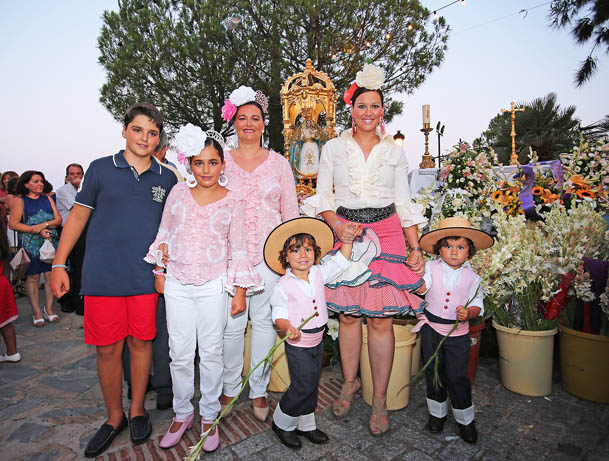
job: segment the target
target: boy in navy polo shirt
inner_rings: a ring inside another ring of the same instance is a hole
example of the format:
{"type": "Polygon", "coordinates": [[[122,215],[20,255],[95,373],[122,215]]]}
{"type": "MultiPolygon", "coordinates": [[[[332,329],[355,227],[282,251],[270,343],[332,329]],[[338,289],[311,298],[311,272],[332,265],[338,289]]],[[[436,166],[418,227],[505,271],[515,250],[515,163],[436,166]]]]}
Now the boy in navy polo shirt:
{"type": "Polygon", "coordinates": [[[156,334],[156,315],[158,295],[154,286],[154,277],[143,257],[156,236],[166,198],[177,181],[175,174],[163,166],[151,155],[158,144],[163,122],[160,112],[150,103],[139,103],[130,107],[125,114],[122,134],[126,141],[125,151],[93,161],[87,171],[75,200],[74,207],[65,224],[52,269],[52,285],[55,295],[62,296],[69,288],[69,280],[65,268],[66,259],[88,221],[86,249],[82,273],[82,293],[85,297],[85,343],[96,345],[98,375],[108,413],[108,418],[86,446],[85,457],[96,457],[108,447],[116,435],[129,424],[133,444],[143,444],[151,434],[150,419],[143,406],[152,357],[152,340],[156,334]],[[121,353],[126,339],[130,352],[132,397],[128,422],[123,412],[122,403],[122,368],[121,353]]]}

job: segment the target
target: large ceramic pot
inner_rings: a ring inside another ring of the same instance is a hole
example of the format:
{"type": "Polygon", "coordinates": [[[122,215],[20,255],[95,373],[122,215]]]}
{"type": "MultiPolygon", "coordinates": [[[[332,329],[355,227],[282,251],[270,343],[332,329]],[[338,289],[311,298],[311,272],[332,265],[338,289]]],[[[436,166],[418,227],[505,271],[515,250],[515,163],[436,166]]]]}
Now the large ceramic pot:
{"type": "MultiPolygon", "coordinates": [[[[406,326],[398,325],[393,324],[393,328],[395,337],[395,348],[392,369],[388,385],[387,396],[387,406],[388,410],[396,410],[404,408],[408,405],[410,387],[404,387],[410,380],[411,373],[412,350],[418,335],[412,333],[410,328],[406,326]]],[[[363,325],[362,343],[360,361],[360,367],[362,386],[362,395],[364,400],[367,404],[372,405],[373,388],[370,364],[368,352],[368,335],[367,326],[363,325]]]]}
{"type": "Polygon", "coordinates": [[[499,352],[501,383],[509,390],[519,394],[530,396],[545,396],[550,394],[552,389],[552,371],[554,340],[554,336],[558,331],[557,327],[551,330],[531,331],[512,328],[502,326],[493,321],[493,326],[496,330],[499,352]]]}
{"type": "Polygon", "coordinates": [[[609,403],[609,337],[581,332],[562,326],[559,334],[560,355],[561,384],[567,392],[587,400],[604,403],[609,403]]]}

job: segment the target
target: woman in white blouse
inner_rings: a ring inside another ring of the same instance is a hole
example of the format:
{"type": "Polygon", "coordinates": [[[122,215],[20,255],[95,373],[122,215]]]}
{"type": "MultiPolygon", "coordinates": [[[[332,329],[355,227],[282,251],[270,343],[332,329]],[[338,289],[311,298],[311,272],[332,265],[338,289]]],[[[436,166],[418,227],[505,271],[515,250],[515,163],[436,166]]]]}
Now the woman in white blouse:
{"type": "Polygon", "coordinates": [[[424,264],[418,242],[417,226],[423,227],[426,221],[419,207],[411,202],[407,177],[408,167],[403,150],[393,142],[393,137],[384,133],[382,84],[384,80],[384,70],[367,63],[343,98],[352,108],[352,128],[324,145],[321,155],[316,195],[308,199],[302,207],[306,215],[321,216],[334,230],[339,240],[335,248],[358,237],[345,223],[357,221],[366,232],[377,233],[381,247],[365,273],[350,280],[338,280],[327,286],[326,297],[329,309],[340,314],[339,341],[344,382],[341,392],[333,408],[336,417],[341,418],[349,413],[352,397],[362,385],[357,377],[362,339],[362,317],[367,316],[369,353],[373,385],[373,407],[369,425],[372,435],[379,435],[387,431],[389,424],[386,406],[386,393],[393,360],[395,338],[393,334],[392,315],[423,311],[424,302],[413,294],[423,283],[424,264]],[[411,249],[407,253],[406,240],[411,249]]]}

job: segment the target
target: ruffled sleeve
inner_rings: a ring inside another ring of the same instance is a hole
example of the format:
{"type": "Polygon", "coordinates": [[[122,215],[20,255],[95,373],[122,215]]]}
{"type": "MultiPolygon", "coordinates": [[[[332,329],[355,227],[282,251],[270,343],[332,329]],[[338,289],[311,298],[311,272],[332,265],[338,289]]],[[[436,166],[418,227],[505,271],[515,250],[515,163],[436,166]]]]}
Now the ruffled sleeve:
{"type": "Polygon", "coordinates": [[[333,157],[327,142],[322,149],[318,172],[316,191],[315,195],[306,199],[300,209],[304,215],[312,217],[320,217],[321,213],[325,211],[336,211],[335,196],[333,190],[333,157]]]}
{"type": "Polygon", "coordinates": [[[300,216],[298,205],[294,177],[290,164],[282,155],[274,153],[280,157],[279,179],[281,187],[280,207],[281,219],[283,222],[300,216]]]}
{"type": "Polygon", "coordinates": [[[176,186],[171,190],[165,203],[159,228],[155,239],[150,246],[148,252],[144,258],[145,262],[161,267],[165,267],[162,261],[162,253],[159,249],[160,244],[166,244],[170,247],[171,231],[174,227],[174,218],[172,212],[173,204],[180,200],[182,187],[176,186]]]}
{"type": "Polygon", "coordinates": [[[401,151],[397,165],[394,171],[394,189],[396,210],[401,222],[402,227],[409,227],[416,225],[421,229],[425,227],[427,220],[423,215],[424,205],[414,203],[411,198],[408,180],[408,165],[406,157],[402,149],[396,146],[395,148],[401,151]]]}
{"type": "Polygon", "coordinates": [[[264,286],[262,278],[250,263],[247,250],[245,236],[248,230],[244,227],[245,209],[245,200],[240,196],[236,201],[233,209],[229,232],[229,238],[230,256],[226,278],[226,289],[230,294],[234,295],[237,287],[242,287],[247,289],[246,294],[249,295],[262,291],[264,286]]]}

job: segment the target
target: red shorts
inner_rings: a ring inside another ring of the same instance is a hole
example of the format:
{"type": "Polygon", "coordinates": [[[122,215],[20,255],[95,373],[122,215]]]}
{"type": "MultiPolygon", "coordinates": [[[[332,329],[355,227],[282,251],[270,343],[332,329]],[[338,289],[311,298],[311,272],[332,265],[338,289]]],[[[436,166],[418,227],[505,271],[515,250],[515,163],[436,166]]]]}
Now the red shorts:
{"type": "Polygon", "coordinates": [[[84,296],[85,310],[84,322],[85,338],[85,343],[98,346],[103,346],[113,344],[129,336],[142,340],[152,340],[156,335],[156,315],[159,294],[155,294],[109,297],[99,296],[84,296]]]}

